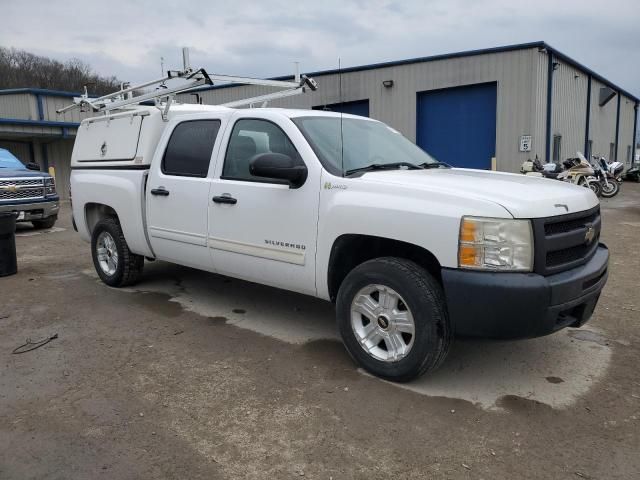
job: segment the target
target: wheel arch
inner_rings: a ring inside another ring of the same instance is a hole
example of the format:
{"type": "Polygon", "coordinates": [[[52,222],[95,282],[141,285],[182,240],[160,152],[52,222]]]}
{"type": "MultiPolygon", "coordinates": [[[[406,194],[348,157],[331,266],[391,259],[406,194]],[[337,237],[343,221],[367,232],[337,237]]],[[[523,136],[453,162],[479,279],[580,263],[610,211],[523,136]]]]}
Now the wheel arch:
{"type": "Polygon", "coordinates": [[[85,223],[90,236],[98,222],[108,217],[115,217],[119,222],[119,216],[114,208],[105,204],[94,202],[85,203],[84,209],[85,223]]]}
{"type": "Polygon", "coordinates": [[[337,238],[332,245],[327,273],[327,285],[331,301],[335,301],[341,284],[350,271],[357,266],[371,259],[388,256],[402,258],[413,261],[427,270],[442,285],[441,264],[432,252],[423,247],[410,243],[388,238],[361,234],[343,234],[337,238]]]}

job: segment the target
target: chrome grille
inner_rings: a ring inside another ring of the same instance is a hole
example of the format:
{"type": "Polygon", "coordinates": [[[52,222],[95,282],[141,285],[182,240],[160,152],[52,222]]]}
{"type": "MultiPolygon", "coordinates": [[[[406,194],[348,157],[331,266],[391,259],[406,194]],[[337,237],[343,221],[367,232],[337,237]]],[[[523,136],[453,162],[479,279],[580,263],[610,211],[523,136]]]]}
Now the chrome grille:
{"type": "Polygon", "coordinates": [[[38,199],[43,198],[45,194],[44,187],[44,178],[38,178],[23,179],[17,178],[10,178],[8,179],[0,179],[0,201],[5,200],[19,200],[38,199]]]}
{"type": "Polygon", "coordinates": [[[534,270],[538,273],[545,275],[561,272],[584,264],[594,255],[598,247],[601,225],[600,209],[599,205],[591,210],[564,215],[533,220],[535,243],[535,249],[534,270]]]}
{"type": "Polygon", "coordinates": [[[40,186],[44,184],[43,178],[26,179],[22,179],[16,178],[15,179],[11,178],[12,179],[0,179],[0,187],[5,186],[13,185],[20,186],[40,186]]]}

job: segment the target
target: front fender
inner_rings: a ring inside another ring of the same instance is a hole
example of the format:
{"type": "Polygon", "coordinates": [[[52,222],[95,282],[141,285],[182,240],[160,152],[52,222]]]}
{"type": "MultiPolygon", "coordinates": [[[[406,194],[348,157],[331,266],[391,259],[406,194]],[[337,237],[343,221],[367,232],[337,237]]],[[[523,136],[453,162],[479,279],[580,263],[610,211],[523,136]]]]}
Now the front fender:
{"type": "Polygon", "coordinates": [[[320,197],[320,209],[319,213],[316,282],[319,297],[329,299],[328,272],[331,253],[335,241],[341,236],[347,234],[357,234],[392,239],[412,244],[427,250],[434,255],[442,267],[457,268],[458,239],[461,216],[470,215],[504,218],[512,218],[508,211],[499,204],[483,200],[472,200],[440,192],[436,193],[397,185],[381,185],[345,178],[333,177],[323,179],[320,197]]]}

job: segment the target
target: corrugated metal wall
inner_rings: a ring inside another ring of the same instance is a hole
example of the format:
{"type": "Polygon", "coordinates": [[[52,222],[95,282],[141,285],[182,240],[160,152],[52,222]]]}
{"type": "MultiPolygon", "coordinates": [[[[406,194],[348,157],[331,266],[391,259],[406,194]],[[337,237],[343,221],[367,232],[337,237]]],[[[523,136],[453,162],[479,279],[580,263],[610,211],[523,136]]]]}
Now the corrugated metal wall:
{"type": "Polygon", "coordinates": [[[31,152],[30,148],[29,143],[25,142],[2,140],[0,140],[0,148],[7,149],[15,156],[24,163],[31,161],[31,152]]]}
{"type": "MultiPolygon", "coordinates": [[[[537,152],[519,153],[519,140],[521,135],[534,135],[536,114],[531,104],[537,96],[538,80],[536,60],[542,55],[535,49],[523,50],[447,59],[345,73],[342,76],[342,99],[339,86],[340,79],[337,73],[315,77],[321,86],[317,92],[272,102],[269,106],[304,108],[320,105],[368,99],[370,103],[370,116],[391,125],[414,142],[416,135],[416,105],[418,92],[471,84],[493,82],[498,82],[496,153],[498,168],[507,171],[518,171],[522,162],[537,152]],[[385,88],[382,83],[386,80],[394,80],[393,88],[385,88]]],[[[251,86],[240,86],[202,91],[203,103],[221,103],[273,91],[267,88],[251,86]]],[[[192,96],[182,95],[181,101],[194,101],[192,96]]]]}
{"type": "Polygon", "coordinates": [[[565,63],[555,60],[557,65],[553,75],[553,87],[551,136],[561,135],[561,150],[560,159],[563,160],[570,157],[575,157],[577,151],[584,152],[587,103],[588,76],[579,70],[565,63]]]}
{"type": "Polygon", "coordinates": [[[55,174],[57,190],[61,198],[68,199],[70,172],[70,160],[74,143],[72,139],[66,140],[58,140],[48,144],[46,147],[48,152],[49,166],[55,168],[55,174]]]}
{"type": "Polygon", "coordinates": [[[533,130],[532,131],[532,149],[528,158],[534,159],[537,155],[540,160],[545,161],[546,149],[546,119],[548,82],[547,84],[548,54],[545,52],[539,52],[533,60],[535,72],[535,80],[534,87],[531,92],[532,99],[531,102],[532,107],[531,110],[533,130]]]}
{"type": "Polygon", "coordinates": [[[95,115],[95,113],[87,112],[80,112],[79,108],[57,115],[56,110],[67,106],[73,103],[73,99],[70,97],[66,97],[42,95],[42,102],[43,106],[44,120],[50,121],[67,122],[71,122],[78,123],[85,118],[87,118],[95,115]]]}
{"type": "Polygon", "coordinates": [[[33,95],[25,93],[13,94],[0,95],[0,118],[6,118],[32,120],[38,120],[38,113],[36,99],[33,95]]]}
{"type": "Polygon", "coordinates": [[[599,106],[600,89],[606,86],[599,81],[593,78],[592,82],[590,128],[589,137],[592,142],[592,155],[602,155],[609,159],[610,143],[615,142],[615,138],[617,106],[617,97],[613,98],[603,106],[599,106]]]}
{"type": "Polygon", "coordinates": [[[620,111],[620,116],[618,156],[617,160],[625,164],[625,166],[630,166],[633,155],[633,147],[634,143],[633,138],[633,125],[635,113],[634,107],[635,103],[633,100],[624,95],[621,96],[620,111]]]}

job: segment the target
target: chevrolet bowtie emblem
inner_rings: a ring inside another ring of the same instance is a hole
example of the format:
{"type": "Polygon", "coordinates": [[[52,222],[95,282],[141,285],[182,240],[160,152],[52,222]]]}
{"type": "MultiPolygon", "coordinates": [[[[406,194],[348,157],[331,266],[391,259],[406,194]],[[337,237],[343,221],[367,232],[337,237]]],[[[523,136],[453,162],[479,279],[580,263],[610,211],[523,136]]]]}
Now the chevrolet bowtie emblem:
{"type": "Polygon", "coordinates": [[[590,244],[593,240],[595,236],[595,228],[591,225],[587,225],[587,229],[585,235],[585,243],[590,244]]]}
{"type": "Polygon", "coordinates": [[[13,193],[17,192],[18,189],[16,185],[13,184],[2,187],[0,187],[0,189],[13,193]]]}

